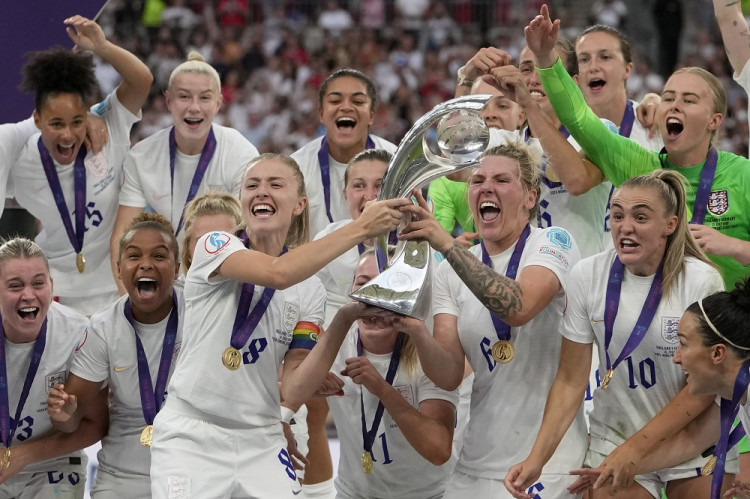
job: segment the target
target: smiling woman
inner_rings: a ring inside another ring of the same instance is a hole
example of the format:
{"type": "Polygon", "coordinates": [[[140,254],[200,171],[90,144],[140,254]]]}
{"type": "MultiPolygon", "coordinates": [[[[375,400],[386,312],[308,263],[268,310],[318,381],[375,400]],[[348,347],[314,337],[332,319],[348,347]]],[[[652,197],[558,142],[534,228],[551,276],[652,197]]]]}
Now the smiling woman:
{"type": "Polygon", "coordinates": [[[84,342],[88,320],[83,316],[52,301],[52,286],[47,259],[38,245],[26,239],[16,238],[0,245],[0,311],[2,318],[0,341],[0,375],[5,381],[0,386],[0,400],[4,400],[3,417],[18,423],[4,426],[1,436],[3,449],[0,461],[0,495],[17,497],[20,491],[33,497],[51,497],[61,494],[77,498],[83,496],[86,472],[86,459],[81,449],[98,441],[106,431],[106,398],[100,398],[100,404],[83,414],[81,426],[72,434],[56,432],[49,419],[38,410],[45,406],[50,383],[62,383],[68,375],[70,354],[84,342]]]}
{"type": "Polygon", "coordinates": [[[61,431],[74,431],[79,427],[81,415],[110,398],[108,430],[98,454],[99,467],[93,489],[95,493],[144,497],[150,497],[150,432],[154,417],[162,405],[169,376],[173,370],[182,344],[184,305],[182,287],[172,285],[180,267],[177,261],[177,243],[172,225],[164,217],[151,213],[145,213],[133,220],[120,241],[118,256],[120,276],[129,294],[92,316],[86,340],[74,353],[71,364],[71,373],[64,385],[59,385],[49,393],[48,410],[54,426],[61,431]]]}
{"type": "Polygon", "coordinates": [[[632,141],[610,132],[586,104],[574,81],[564,70],[553,48],[559,31],[559,21],[552,21],[545,5],[539,16],[532,20],[525,32],[529,47],[534,51],[542,81],[557,115],[591,160],[614,185],[620,185],[629,178],[663,168],[677,170],[687,178],[690,185],[686,200],[692,225],[690,229],[700,246],[722,270],[726,287],[732,287],[737,280],[747,275],[750,262],[750,224],[747,217],[750,212],[750,164],[747,159],[714,148],[714,142],[726,110],[726,95],[721,83],[711,73],[699,68],[684,68],[675,72],[666,82],[657,114],[664,146],[660,153],[652,152],[632,141]]]}
{"type": "MultiPolygon", "coordinates": [[[[148,207],[170,220],[178,237],[183,235],[183,212],[186,205],[197,196],[212,188],[238,196],[242,173],[246,165],[258,155],[257,148],[234,129],[217,125],[213,121],[222,104],[221,85],[218,73],[196,52],[190,52],[187,61],[176,67],[171,74],[165,97],[174,125],[155,133],[134,146],[124,164],[124,178],[115,225],[110,241],[112,272],[117,275],[116,256],[119,239],[130,221],[148,207]]],[[[122,285],[118,282],[120,292],[125,293],[122,285]]]]}
{"type": "Polygon", "coordinates": [[[383,149],[391,153],[397,149],[395,145],[379,137],[369,134],[369,129],[374,120],[377,103],[376,89],[372,81],[365,75],[357,70],[346,68],[337,71],[327,77],[319,89],[319,115],[321,123],[325,126],[325,135],[310,142],[292,154],[303,172],[311,213],[310,225],[312,234],[317,234],[330,223],[350,218],[348,209],[339,186],[344,185],[343,178],[347,163],[358,153],[367,149],[383,149]]]}
{"type": "Polygon", "coordinates": [[[86,314],[91,314],[117,297],[115,281],[100,272],[108,266],[109,238],[113,227],[122,174],[122,163],[130,148],[130,128],[140,117],[140,108],[147,96],[153,79],[149,70],[137,57],[107,40],[102,29],[94,22],[78,15],[65,20],[68,34],[82,52],[57,49],[33,53],[24,69],[23,89],[35,93],[34,120],[40,132],[29,139],[11,173],[17,201],[42,223],[43,228],[36,240],[48,255],[51,274],[56,283],[55,294],[60,301],[86,314]],[[88,151],[84,143],[88,103],[98,92],[92,56],[85,51],[92,52],[114,67],[124,79],[115,91],[91,109],[101,116],[109,135],[109,141],[99,154],[88,151]]]}

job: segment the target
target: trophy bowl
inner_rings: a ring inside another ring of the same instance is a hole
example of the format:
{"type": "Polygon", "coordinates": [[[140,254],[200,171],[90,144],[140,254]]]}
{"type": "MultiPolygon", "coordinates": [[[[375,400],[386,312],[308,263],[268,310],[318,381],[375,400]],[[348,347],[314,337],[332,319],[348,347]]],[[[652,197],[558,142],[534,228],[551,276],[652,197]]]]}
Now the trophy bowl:
{"type": "MultiPolygon", "coordinates": [[[[413,190],[424,186],[434,179],[468,168],[477,166],[480,157],[489,144],[489,129],[479,114],[491,95],[472,95],[453,99],[438,105],[418,120],[405,135],[388,166],[380,191],[379,200],[411,196],[413,190]],[[437,145],[429,143],[427,137],[434,129],[437,145]]],[[[381,273],[349,296],[355,299],[401,314],[424,320],[430,312],[429,291],[431,280],[430,264],[431,250],[427,242],[399,242],[392,256],[388,258],[388,243],[390,234],[384,234],[376,238],[376,252],[381,273]]],[[[399,230],[411,221],[411,216],[406,216],[399,230]]]]}

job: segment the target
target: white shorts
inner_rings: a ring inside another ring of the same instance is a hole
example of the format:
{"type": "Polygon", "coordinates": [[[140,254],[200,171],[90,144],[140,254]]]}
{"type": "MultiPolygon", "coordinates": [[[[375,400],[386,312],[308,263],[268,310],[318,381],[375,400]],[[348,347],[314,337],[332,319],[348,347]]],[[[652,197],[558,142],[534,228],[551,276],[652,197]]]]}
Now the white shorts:
{"type": "Polygon", "coordinates": [[[77,471],[72,470],[29,473],[20,473],[10,479],[0,486],[0,499],[82,499],[85,491],[85,466],[77,471]]]}
{"type": "Polygon", "coordinates": [[[126,490],[129,497],[147,498],[151,496],[151,485],[150,476],[125,474],[120,473],[116,476],[111,473],[100,465],[97,470],[95,482],[91,492],[92,499],[120,499],[126,490]]]}
{"type": "MultiPolygon", "coordinates": [[[[709,459],[698,456],[676,467],[663,469],[658,471],[640,475],[636,475],[635,481],[654,497],[658,499],[662,497],[661,490],[667,488],[667,485],[670,481],[701,476],[700,472],[702,467],[709,459]]],[[[584,466],[589,467],[598,467],[604,460],[606,456],[598,452],[589,449],[584,462],[584,466]]],[[[729,455],[726,462],[725,471],[728,474],[737,474],[739,470],[739,463],[735,451],[734,455],[729,455]]]]}
{"type": "MultiPolygon", "coordinates": [[[[478,477],[466,474],[455,470],[449,479],[443,499],[490,498],[507,498],[512,499],[512,495],[507,490],[504,485],[503,480],[478,477]]],[[[575,482],[578,477],[566,474],[542,474],[537,482],[528,489],[526,493],[533,494],[535,498],[552,499],[573,499],[579,497],[568,492],[567,488],[575,482]]]]}
{"type": "Polygon", "coordinates": [[[173,499],[227,497],[268,498],[294,497],[302,491],[286,448],[286,441],[282,432],[281,424],[257,428],[220,426],[205,419],[187,404],[177,399],[172,399],[167,402],[154,421],[153,444],[151,448],[151,491],[154,499],[173,499]]]}
{"type": "MultiPolygon", "coordinates": [[[[291,426],[297,448],[303,455],[307,456],[309,448],[308,449],[309,434],[308,432],[307,417],[308,412],[306,404],[302,404],[299,410],[294,414],[293,423],[291,426]]],[[[300,480],[304,478],[304,469],[302,470],[297,470],[297,476],[300,480]]]]}

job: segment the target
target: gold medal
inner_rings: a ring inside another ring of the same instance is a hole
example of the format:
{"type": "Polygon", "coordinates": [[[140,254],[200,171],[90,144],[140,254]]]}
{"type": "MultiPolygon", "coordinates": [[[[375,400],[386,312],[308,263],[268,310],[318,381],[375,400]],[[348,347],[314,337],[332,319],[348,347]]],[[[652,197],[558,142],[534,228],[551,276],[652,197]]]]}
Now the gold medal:
{"type": "Polygon", "coordinates": [[[504,364],[510,362],[514,358],[515,354],[515,350],[513,346],[510,342],[505,340],[497,341],[492,347],[491,352],[492,357],[499,363],[504,364]]]}
{"type": "Polygon", "coordinates": [[[76,266],[79,273],[83,273],[85,270],[86,262],[84,257],[82,253],[81,254],[80,252],[76,254],[76,266]]]}
{"type": "Polygon", "coordinates": [[[717,457],[715,455],[710,458],[702,468],[701,471],[701,475],[703,476],[707,476],[712,474],[714,470],[717,461],[717,457]]]}
{"type": "Polygon", "coordinates": [[[362,466],[363,469],[366,474],[370,474],[372,472],[373,468],[373,463],[372,458],[369,452],[365,451],[362,456],[361,462],[362,466]]]}
{"type": "Polygon", "coordinates": [[[147,425],[142,431],[140,436],[140,440],[141,444],[145,447],[151,447],[153,440],[153,425],[147,425]]]}
{"type": "Polygon", "coordinates": [[[230,346],[223,352],[222,357],[222,362],[227,369],[234,371],[238,369],[242,363],[242,358],[239,350],[235,348],[230,346]]]}
{"type": "Polygon", "coordinates": [[[3,472],[4,471],[8,469],[11,463],[11,449],[9,448],[5,448],[0,459],[0,468],[3,472]]]}
{"type": "Polygon", "coordinates": [[[614,370],[611,367],[605,374],[602,380],[600,385],[602,389],[606,389],[611,380],[612,379],[614,370]]]}

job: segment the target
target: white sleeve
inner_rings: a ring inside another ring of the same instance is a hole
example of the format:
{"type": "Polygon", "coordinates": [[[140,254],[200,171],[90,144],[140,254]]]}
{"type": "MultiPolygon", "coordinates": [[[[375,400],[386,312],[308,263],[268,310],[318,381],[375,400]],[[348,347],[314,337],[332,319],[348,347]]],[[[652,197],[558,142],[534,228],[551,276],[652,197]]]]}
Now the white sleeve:
{"type": "Polygon", "coordinates": [[[460,288],[460,281],[447,260],[443,260],[439,265],[434,274],[432,296],[432,304],[433,316],[443,312],[458,317],[460,308],[458,301],[458,292],[460,288]]]}
{"type": "Polygon", "coordinates": [[[558,227],[553,227],[543,231],[539,238],[535,240],[536,245],[525,259],[524,267],[535,266],[540,266],[551,270],[557,277],[563,291],[567,290],[567,285],[568,275],[571,269],[580,259],[580,254],[577,245],[571,235],[565,229],[558,227]]]}
{"type": "Polygon", "coordinates": [[[459,399],[458,389],[451,391],[447,391],[440,388],[422,372],[418,384],[418,403],[428,400],[435,399],[447,401],[457,408],[459,399]]]}
{"type": "Polygon", "coordinates": [[[0,161],[4,161],[0,168],[9,171],[18,158],[24,146],[29,138],[38,131],[34,123],[33,117],[17,123],[10,123],[0,124],[0,161]]]}
{"type": "Polygon", "coordinates": [[[93,382],[99,382],[106,381],[109,377],[109,372],[110,364],[106,342],[98,327],[92,322],[84,331],[77,347],[73,353],[70,372],[83,379],[93,382]]]}
{"type": "Polygon", "coordinates": [[[229,233],[213,231],[206,234],[199,239],[196,245],[193,261],[186,277],[186,282],[194,282],[202,284],[215,284],[228,280],[219,275],[213,275],[216,271],[229,256],[239,251],[247,250],[241,240],[229,233]]]}
{"type": "Polygon", "coordinates": [[[561,334],[569,340],[577,343],[590,344],[595,342],[595,334],[590,319],[587,299],[592,291],[588,287],[592,280],[591,266],[586,264],[591,260],[587,260],[578,264],[570,271],[567,282],[567,306],[563,315],[561,334]]]}
{"type": "Polygon", "coordinates": [[[125,159],[123,170],[124,177],[123,182],[119,196],[119,205],[140,208],[145,208],[147,204],[142,185],[140,175],[138,171],[135,158],[132,149],[125,159]]]}

